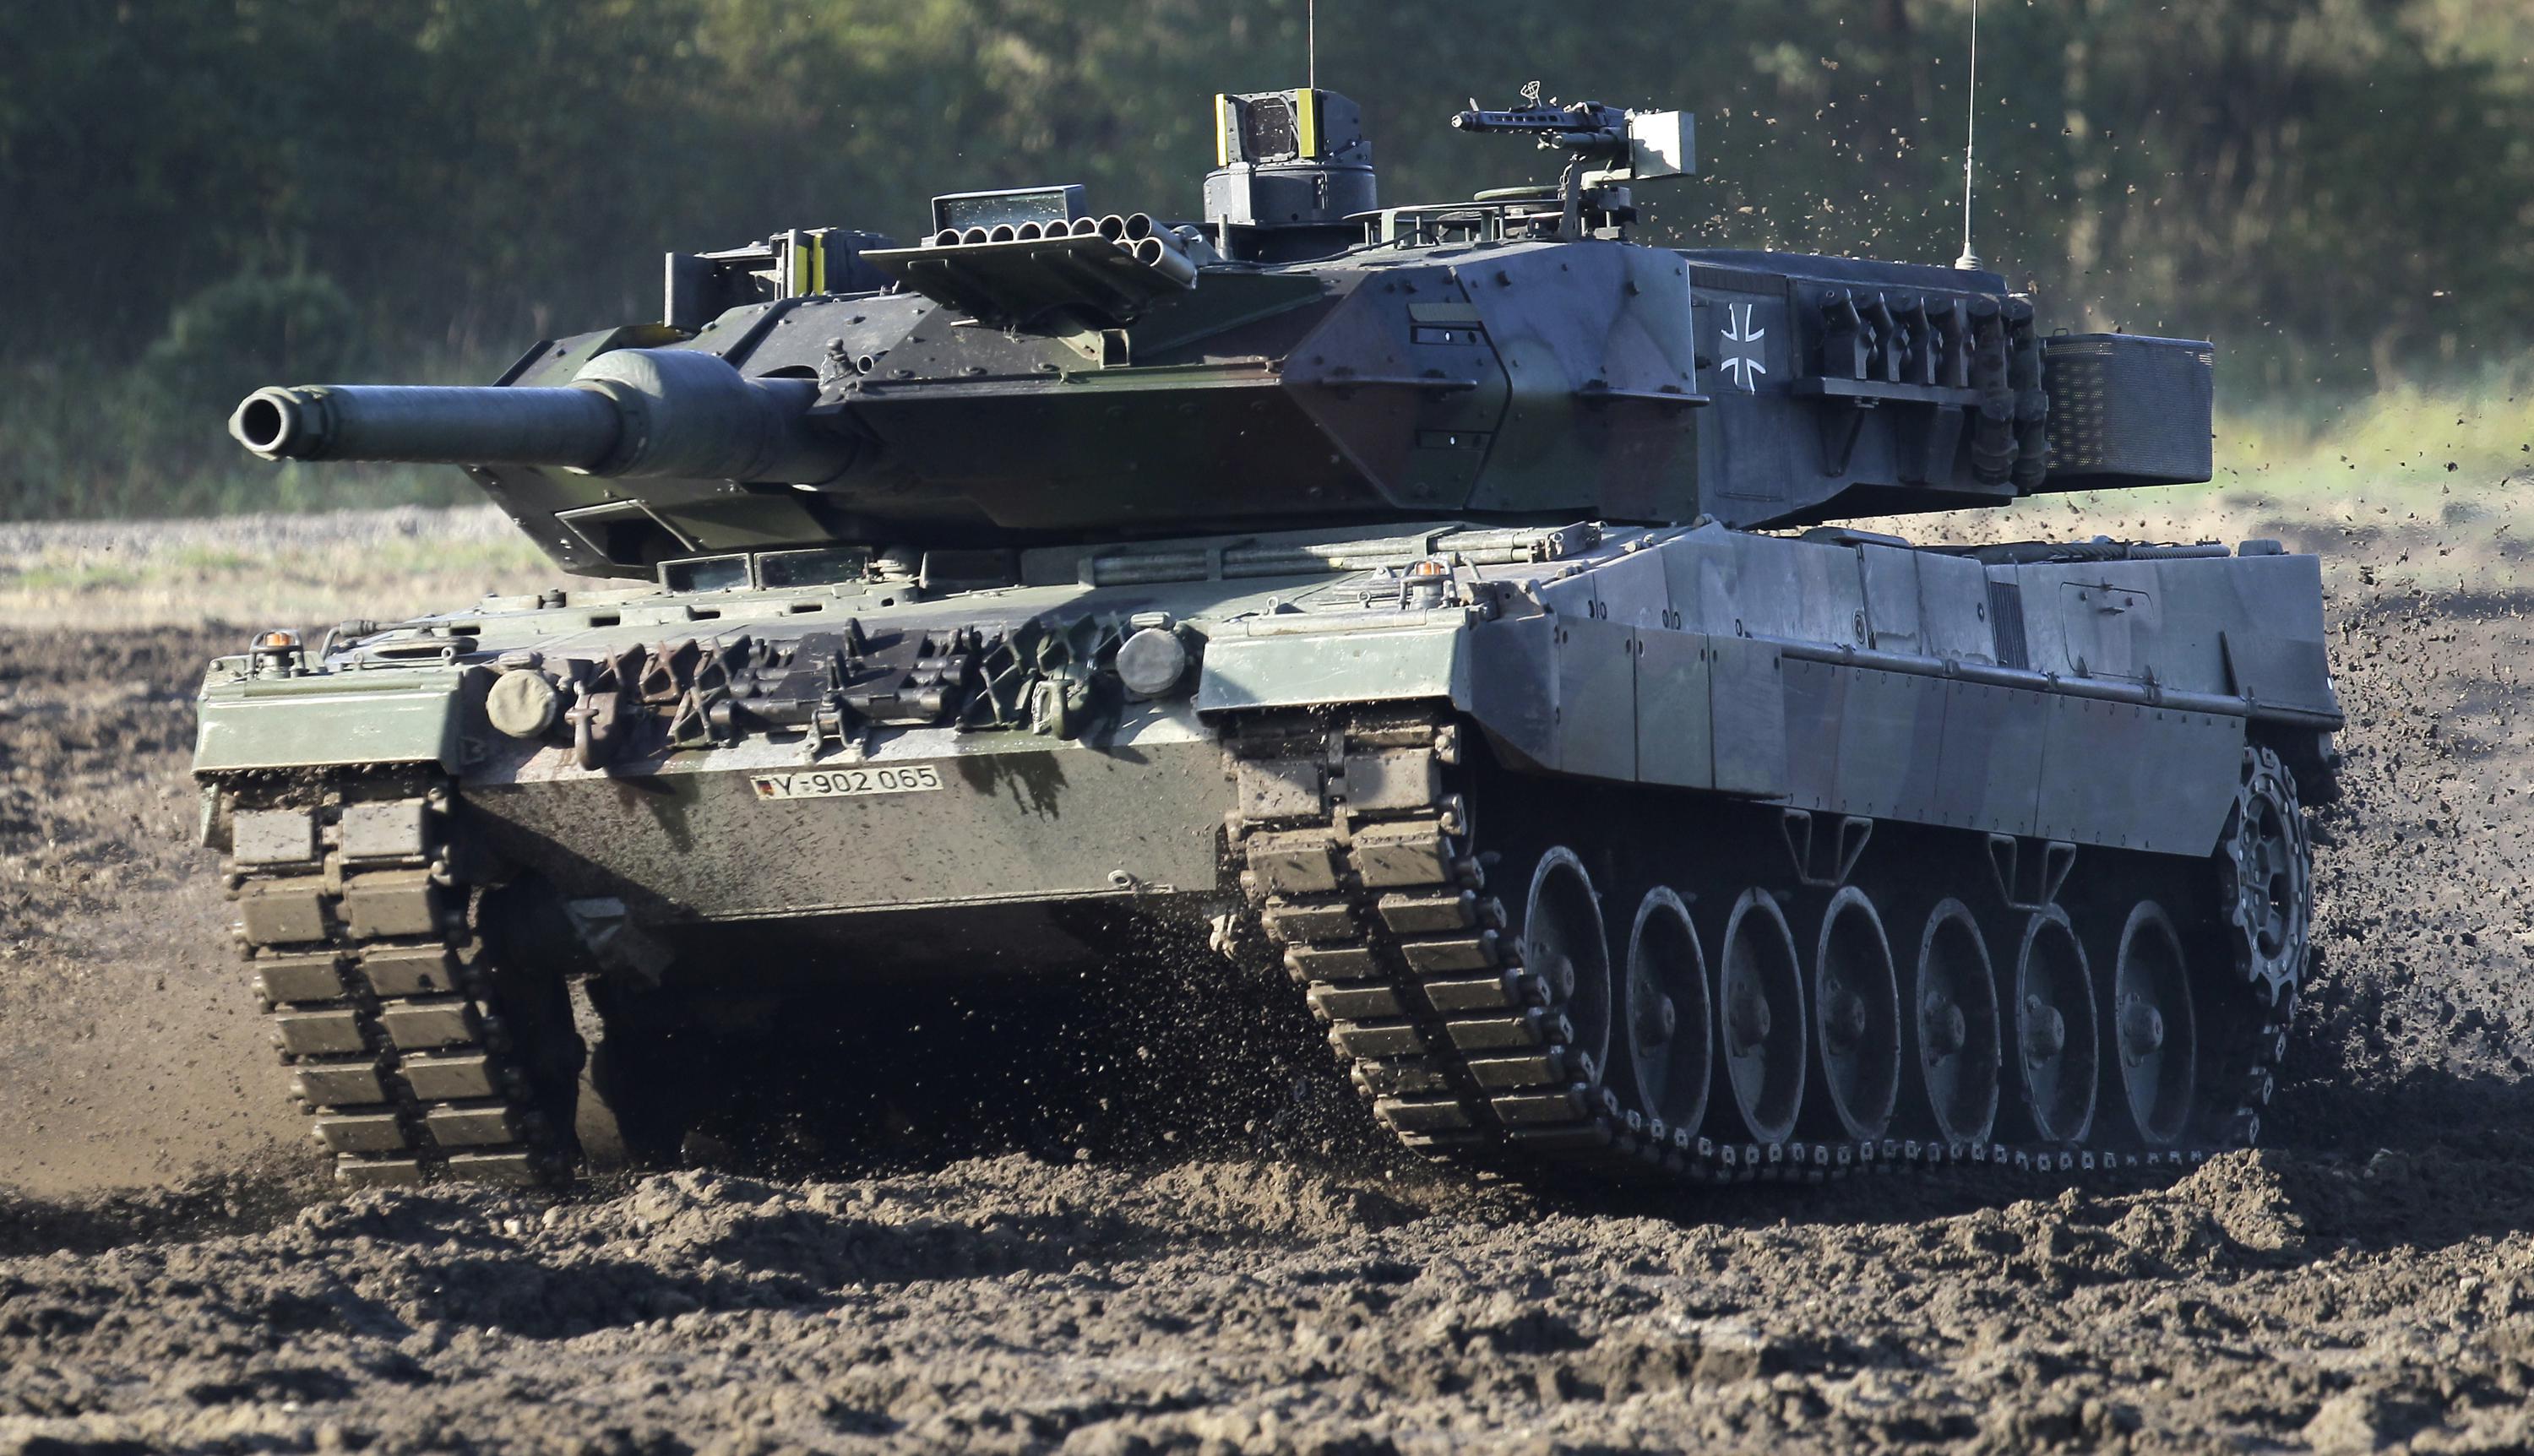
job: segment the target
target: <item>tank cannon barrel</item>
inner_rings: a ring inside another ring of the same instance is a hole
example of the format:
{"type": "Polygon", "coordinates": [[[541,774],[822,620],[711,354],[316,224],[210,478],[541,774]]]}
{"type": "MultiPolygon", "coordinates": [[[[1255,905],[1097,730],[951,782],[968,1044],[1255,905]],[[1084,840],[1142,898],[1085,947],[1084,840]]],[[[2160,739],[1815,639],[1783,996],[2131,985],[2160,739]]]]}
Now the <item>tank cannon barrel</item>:
{"type": "Polygon", "coordinates": [[[785,481],[813,486],[833,479],[854,463],[856,438],[809,417],[818,387],[806,379],[750,379],[716,355],[678,349],[620,349],[596,355],[567,386],[538,388],[348,385],[267,387],[247,396],[232,415],[229,432],[249,451],[267,459],[354,460],[558,467],[595,476],[785,481]]]}
{"type": "Polygon", "coordinates": [[[615,400],[600,392],[574,387],[523,389],[354,385],[267,387],[246,397],[231,418],[230,433],[253,454],[271,459],[499,463],[589,468],[615,454],[623,432],[623,414],[615,400]]]}

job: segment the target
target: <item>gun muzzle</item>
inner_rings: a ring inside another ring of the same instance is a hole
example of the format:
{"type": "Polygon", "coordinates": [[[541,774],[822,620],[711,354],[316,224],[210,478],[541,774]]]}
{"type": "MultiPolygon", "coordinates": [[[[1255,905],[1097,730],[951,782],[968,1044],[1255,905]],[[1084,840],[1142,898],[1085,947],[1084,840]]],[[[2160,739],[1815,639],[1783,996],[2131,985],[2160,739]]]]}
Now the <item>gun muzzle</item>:
{"type": "Polygon", "coordinates": [[[681,349],[622,349],[599,354],[564,387],[431,387],[353,385],[268,387],[249,395],[230,417],[230,434],[251,452],[267,459],[356,460],[558,467],[600,477],[687,478],[822,484],[849,469],[859,450],[857,438],[808,418],[818,389],[810,379],[748,379],[716,355],[681,349]]]}

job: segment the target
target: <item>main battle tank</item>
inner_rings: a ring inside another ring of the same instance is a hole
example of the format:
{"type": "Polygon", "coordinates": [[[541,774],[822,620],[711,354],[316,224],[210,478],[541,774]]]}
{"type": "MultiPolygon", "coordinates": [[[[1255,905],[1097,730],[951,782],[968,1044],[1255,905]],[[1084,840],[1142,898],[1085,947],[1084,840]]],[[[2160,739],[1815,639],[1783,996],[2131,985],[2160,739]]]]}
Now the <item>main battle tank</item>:
{"type": "Polygon", "coordinates": [[[1838,522],[2209,477],[2212,348],[2196,340],[2051,333],[1992,271],[1631,242],[1635,190],[1692,167],[1687,116],[1538,103],[1455,117],[1464,132],[1531,137],[1562,163],[1558,181],[1437,206],[1380,207],[1356,106],[1328,91],[1223,96],[1201,221],[1092,212],[1075,185],[937,197],[919,245],[835,227],[668,261],[665,319],[535,343],[490,388],[267,388],[239,406],[231,432],[264,457],[456,462],[579,583],[399,623],[345,622],[313,645],[280,631],[212,665],[200,698],[206,842],[228,855],[237,932],[299,1098],[346,1183],[570,1177],[589,1043],[670,1049],[616,1098],[652,1107],[650,1148],[675,1148],[680,1028],[778,1002],[780,990],[1062,976],[1120,956],[1152,929],[1201,936],[1227,1002],[1273,974],[1318,1018],[1371,1119],[1413,1147],[1518,1174],[1718,1182],[1933,1165],[2010,1177],[2184,1161],[2255,1139],[2309,956],[2309,804],[2329,792],[2339,711],[2325,661],[2318,562],[2270,543],[1923,545],[1838,522]]]}

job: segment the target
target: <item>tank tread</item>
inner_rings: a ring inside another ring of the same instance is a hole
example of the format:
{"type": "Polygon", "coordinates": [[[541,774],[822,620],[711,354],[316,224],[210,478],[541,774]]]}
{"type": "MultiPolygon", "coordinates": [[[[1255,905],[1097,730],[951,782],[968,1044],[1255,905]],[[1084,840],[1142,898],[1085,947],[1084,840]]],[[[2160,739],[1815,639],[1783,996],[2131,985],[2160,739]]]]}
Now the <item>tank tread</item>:
{"type": "MultiPolygon", "coordinates": [[[[1262,721],[1236,732],[1229,745],[1239,773],[1293,783],[1292,758],[1320,758],[1332,792],[1316,803],[1303,796],[1244,795],[1235,851],[1251,913],[1318,1018],[1374,1118],[1419,1154],[1518,1173],[1563,1168],[1620,1183],[1713,1184],[1751,1182],[1820,1182],[1834,1177],[1933,1170],[2015,1184],[2124,1170],[2193,1167],[2257,1135],[2293,995],[2244,1019],[2205,1104],[2208,1137],[2192,1146],[1966,1144],[1890,1137],[1859,1141],[1728,1142],[1666,1126],[1625,1104],[1574,1041],[1551,990],[1523,959],[1467,839],[1468,809],[1432,774],[1433,791],[1412,802],[1390,791],[1375,807],[1355,808],[1341,791],[1372,756],[1430,753],[1447,763],[1456,758],[1460,729],[1445,709],[1411,718],[1394,711],[1312,723],[1262,721]]],[[[1383,773],[1385,791],[1411,775],[1383,773]]]]}
{"type": "Polygon", "coordinates": [[[270,1014],[272,1040],[317,1141],[331,1151],[336,1182],[350,1187],[413,1183],[442,1179],[542,1183],[568,1176],[572,1161],[565,1135],[538,1110],[475,919],[475,894],[454,873],[447,829],[452,791],[444,783],[385,785],[349,778],[325,787],[315,807],[281,812],[310,819],[305,858],[227,864],[235,940],[270,1014]]]}

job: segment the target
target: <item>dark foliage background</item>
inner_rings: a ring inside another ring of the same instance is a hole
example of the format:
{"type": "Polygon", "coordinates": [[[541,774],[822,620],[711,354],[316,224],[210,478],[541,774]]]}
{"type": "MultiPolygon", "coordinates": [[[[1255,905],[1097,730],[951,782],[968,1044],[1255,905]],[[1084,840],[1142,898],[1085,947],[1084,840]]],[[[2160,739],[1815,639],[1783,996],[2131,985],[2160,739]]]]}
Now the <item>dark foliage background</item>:
{"type": "MultiPolygon", "coordinates": [[[[544,334],[655,316],[661,251],[737,245],[782,226],[844,223],[913,236],[932,192],[1046,181],[1087,182],[1099,209],[1194,212],[1214,91],[1299,84],[1303,0],[14,0],[0,8],[0,263],[11,342],[0,365],[0,516],[199,509],[318,500],[299,477],[243,471],[218,430],[228,404],[255,383],[355,373],[392,379],[478,377],[544,334]]],[[[2217,338],[2234,398],[2314,399],[2461,378],[2518,356],[2534,304],[2534,10],[2510,0],[1985,0],[1981,18],[1979,252],[2041,295],[2050,322],[2217,338]]],[[[1538,158],[1515,143],[1460,139],[1440,123],[1471,94],[1499,103],[1536,78],[1553,94],[1694,110],[1703,175],[1653,199],[1657,231],[1677,239],[1950,261],[1959,250],[1969,0],[1323,0],[1320,80],[1364,104],[1387,201],[1440,198],[1530,177],[1538,158]]]]}

